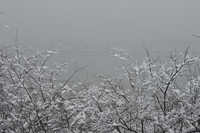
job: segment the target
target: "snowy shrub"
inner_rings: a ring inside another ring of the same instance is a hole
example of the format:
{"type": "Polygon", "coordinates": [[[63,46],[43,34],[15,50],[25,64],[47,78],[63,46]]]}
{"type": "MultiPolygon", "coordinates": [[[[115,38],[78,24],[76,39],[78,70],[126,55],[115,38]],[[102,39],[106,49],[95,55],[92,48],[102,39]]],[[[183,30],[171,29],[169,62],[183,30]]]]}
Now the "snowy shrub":
{"type": "Polygon", "coordinates": [[[21,47],[21,45],[15,45],[17,46],[3,47],[0,51],[0,95],[0,132],[18,132],[20,133],[24,132],[28,133],[43,132],[70,132],[77,131],[81,130],[84,120],[85,122],[86,117],[85,113],[87,108],[90,108],[86,101],[79,96],[79,93],[76,93],[67,85],[70,79],[80,70],[84,68],[84,67],[74,71],[65,82],[61,83],[57,82],[57,77],[62,74],[67,72],[68,67],[66,63],[57,65],[53,68],[48,68],[46,63],[54,53],[54,51],[35,52],[32,56],[31,51],[30,51],[21,47]]]}
{"type": "Polygon", "coordinates": [[[111,105],[108,108],[110,113],[105,112],[106,116],[111,119],[109,125],[114,128],[116,132],[123,133],[123,132],[148,133],[155,133],[167,132],[171,133],[184,132],[200,132],[200,106],[199,101],[200,97],[199,84],[200,75],[199,62],[199,58],[194,58],[189,54],[188,49],[183,53],[179,53],[171,54],[168,60],[163,63],[158,59],[151,57],[147,49],[147,58],[140,62],[134,62],[129,55],[118,50],[114,56],[124,61],[126,65],[119,68],[118,76],[116,79],[99,75],[102,81],[104,86],[107,90],[110,90],[107,102],[111,105]]]}
{"type": "Polygon", "coordinates": [[[19,44],[7,47],[0,48],[0,132],[5,133],[97,133],[104,133],[108,132],[119,133],[176,133],[183,132],[185,133],[200,132],[200,79],[199,58],[195,58],[188,53],[188,49],[183,53],[179,53],[171,54],[168,60],[163,62],[150,56],[147,50],[147,58],[139,62],[133,62],[130,56],[123,51],[118,51],[113,55],[126,63],[118,69],[118,77],[111,77],[100,74],[96,77],[100,80],[100,85],[90,84],[85,84],[81,82],[69,83],[69,82],[75,74],[84,68],[75,69],[74,72],[69,72],[69,68],[67,63],[60,64],[56,64],[52,68],[48,63],[56,51],[46,51],[34,52],[24,48],[19,44]],[[69,77],[64,80],[63,77],[69,77]]]}

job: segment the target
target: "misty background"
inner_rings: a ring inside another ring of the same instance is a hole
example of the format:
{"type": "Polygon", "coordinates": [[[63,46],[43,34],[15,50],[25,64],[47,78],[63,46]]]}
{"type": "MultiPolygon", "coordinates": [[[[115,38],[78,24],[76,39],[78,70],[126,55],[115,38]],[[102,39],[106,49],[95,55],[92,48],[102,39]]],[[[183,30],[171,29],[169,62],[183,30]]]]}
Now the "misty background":
{"type": "MultiPolygon", "coordinates": [[[[0,0],[0,25],[8,25],[13,33],[18,27],[20,40],[23,40],[24,44],[34,49],[55,49],[59,48],[59,55],[56,56],[52,62],[57,62],[70,61],[71,59],[75,59],[78,65],[81,66],[91,63],[93,63],[82,72],[83,78],[87,75],[87,80],[91,80],[94,73],[104,73],[110,75],[114,74],[114,67],[122,64],[123,63],[114,58],[109,56],[111,48],[125,49],[132,56],[134,60],[141,60],[145,55],[142,45],[146,46],[154,56],[167,56],[170,50],[184,50],[189,44],[190,48],[190,51],[198,55],[200,51],[200,39],[192,36],[193,35],[200,35],[200,15],[200,0],[190,0],[168,0],[168,1],[152,0],[145,1],[133,0],[78,0],[0,0]]],[[[10,41],[12,38],[11,31],[1,27],[0,30],[0,45],[9,45],[10,41]]]]}

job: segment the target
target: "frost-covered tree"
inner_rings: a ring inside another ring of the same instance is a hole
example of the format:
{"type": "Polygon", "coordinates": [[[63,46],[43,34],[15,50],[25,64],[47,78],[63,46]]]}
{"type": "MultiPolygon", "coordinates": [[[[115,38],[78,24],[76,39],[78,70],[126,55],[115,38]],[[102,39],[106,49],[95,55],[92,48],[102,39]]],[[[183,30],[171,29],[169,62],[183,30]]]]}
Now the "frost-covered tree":
{"type": "Polygon", "coordinates": [[[200,108],[199,100],[200,96],[199,89],[199,58],[195,58],[190,55],[187,48],[186,52],[171,54],[169,59],[163,62],[159,59],[154,59],[149,53],[147,49],[147,58],[140,62],[133,62],[130,56],[123,51],[117,50],[114,55],[125,62],[126,65],[119,68],[119,75],[116,79],[99,75],[99,76],[103,83],[103,87],[106,93],[100,99],[107,97],[107,106],[100,110],[105,110],[103,114],[105,115],[104,124],[114,131],[121,133],[126,132],[144,133],[155,132],[159,133],[164,132],[176,133],[177,132],[199,132],[200,124],[200,118],[199,114],[200,108]]]}
{"type": "Polygon", "coordinates": [[[62,133],[66,132],[77,133],[104,133],[108,132],[119,133],[156,133],[167,132],[171,133],[182,132],[188,133],[200,131],[200,90],[200,79],[199,58],[193,57],[188,53],[188,49],[182,53],[171,54],[168,60],[162,61],[159,58],[155,59],[147,52],[148,57],[139,62],[134,62],[129,55],[119,50],[113,55],[118,57],[125,62],[124,65],[118,68],[118,76],[114,77],[106,76],[100,73],[97,77],[100,81],[100,85],[91,84],[87,84],[80,82],[69,84],[69,82],[76,73],[85,67],[76,70],[70,73],[67,62],[60,65],[56,64],[52,67],[46,65],[56,51],[44,51],[34,52],[24,48],[19,44],[8,47],[2,47],[0,51],[0,130],[4,133],[14,132],[47,133],[55,132],[62,133]],[[59,80],[65,76],[67,80],[59,80]]]}
{"type": "Polygon", "coordinates": [[[42,132],[73,132],[81,130],[82,123],[80,124],[84,119],[85,117],[83,112],[88,105],[81,96],[69,87],[68,83],[73,76],[84,67],[76,70],[70,75],[68,73],[68,64],[64,63],[59,65],[55,65],[53,68],[49,68],[46,64],[55,51],[51,51],[37,52],[32,55],[32,52],[28,50],[21,47],[23,45],[17,45],[13,46],[7,47],[2,47],[0,51],[0,128],[1,132],[7,133],[12,132],[20,132],[18,133],[27,132],[31,133],[42,132]],[[68,78],[60,83],[57,82],[58,77],[62,74],[66,74],[68,78]]]}
{"type": "MultiPolygon", "coordinates": [[[[200,75],[199,58],[188,53],[189,47],[183,53],[171,53],[168,59],[162,60],[159,58],[153,58],[146,48],[147,57],[140,61],[133,61],[131,57],[123,50],[116,50],[113,56],[117,57],[124,62],[122,66],[118,68],[117,77],[106,76],[103,74],[96,75],[100,83],[87,84],[82,82],[77,82],[69,83],[77,73],[86,67],[86,66],[71,71],[68,63],[49,65],[51,58],[57,51],[34,51],[23,47],[16,34],[12,45],[0,48],[0,132],[5,133],[91,133],[184,133],[189,133],[200,132],[200,75]]],[[[7,25],[3,27],[9,28],[7,25]]]]}

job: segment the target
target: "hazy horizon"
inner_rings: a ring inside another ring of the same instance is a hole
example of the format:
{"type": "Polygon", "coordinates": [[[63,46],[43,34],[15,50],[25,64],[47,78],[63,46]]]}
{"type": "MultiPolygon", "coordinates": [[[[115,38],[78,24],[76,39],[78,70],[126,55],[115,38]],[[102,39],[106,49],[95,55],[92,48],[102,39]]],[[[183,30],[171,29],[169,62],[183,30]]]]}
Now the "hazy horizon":
{"type": "MultiPolygon", "coordinates": [[[[199,15],[200,9],[200,1],[196,0],[191,1],[185,0],[167,0],[169,1],[151,0],[147,1],[131,0],[124,1],[118,0],[98,0],[100,1],[89,0],[19,0],[15,1],[11,0],[1,0],[0,9],[0,25],[8,25],[13,32],[17,27],[19,31],[19,39],[23,40],[25,44],[36,49],[55,49],[61,44],[60,49],[61,53],[56,59],[56,61],[69,60],[76,57],[78,63],[82,66],[89,63],[93,64],[87,71],[94,73],[102,72],[109,73],[114,66],[116,66],[116,60],[111,59],[105,50],[115,47],[125,49],[132,55],[134,59],[137,59],[144,55],[143,45],[149,48],[155,56],[166,56],[166,54],[169,50],[184,49],[188,46],[190,46],[190,51],[200,51],[200,39],[192,36],[193,35],[200,35],[200,19],[199,15]]],[[[0,29],[0,45],[6,45],[12,37],[10,31],[2,27],[0,29]]]]}

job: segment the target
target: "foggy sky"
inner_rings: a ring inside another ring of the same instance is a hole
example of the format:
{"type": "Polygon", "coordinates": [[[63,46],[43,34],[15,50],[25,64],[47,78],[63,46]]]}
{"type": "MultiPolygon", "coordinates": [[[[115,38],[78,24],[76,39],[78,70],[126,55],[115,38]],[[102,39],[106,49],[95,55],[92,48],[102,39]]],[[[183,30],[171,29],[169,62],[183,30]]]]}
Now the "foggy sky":
{"type": "MultiPolygon", "coordinates": [[[[146,45],[150,49],[154,49],[151,53],[155,56],[166,56],[169,51],[168,50],[173,46],[172,50],[179,49],[185,49],[189,44],[192,52],[195,51],[199,54],[200,46],[200,39],[198,38],[192,37],[192,35],[200,35],[200,0],[119,0],[0,0],[0,24],[10,26],[13,33],[16,27],[19,29],[19,35],[20,39],[25,40],[25,46],[29,45],[38,49],[50,49],[57,46],[59,43],[63,43],[60,54],[53,59],[56,62],[70,61],[70,60],[75,58],[80,67],[87,64],[92,63],[82,74],[79,74],[78,79],[82,75],[84,81],[86,76],[88,80],[94,79],[92,74],[99,73],[105,73],[109,75],[113,75],[116,73],[112,68],[121,64],[121,62],[110,57],[106,51],[98,50],[100,48],[105,46],[107,48],[113,47],[122,48],[127,48],[134,60],[141,59],[145,54],[144,50],[137,50],[142,48],[142,44],[146,45]],[[88,44],[90,48],[97,48],[97,50],[82,50],[87,47],[88,44]],[[77,48],[80,50],[70,50],[70,48],[77,48]]],[[[1,27],[0,30],[0,45],[5,45],[12,37],[10,31],[1,27]]]]}
{"type": "Polygon", "coordinates": [[[149,40],[193,40],[192,34],[199,35],[200,33],[200,15],[199,17],[200,9],[200,0],[168,0],[164,1],[158,0],[105,0],[1,0],[0,5],[0,11],[4,11],[6,13],[0,15],[0,24],[5,24],[14,27],[18,27],[21,36],[29,40],[33,40],[39,42],[47,42],[52,41],[56,42],[75,41],[79,41],[83,40],[88,41],[126,41],[149,40]]]}

